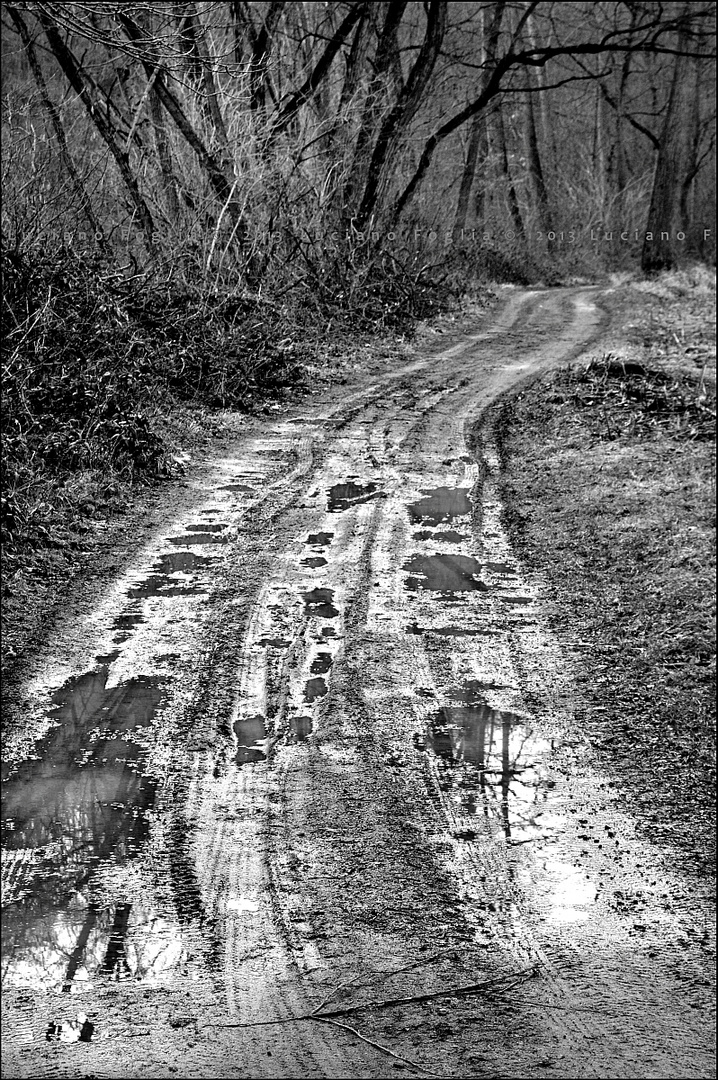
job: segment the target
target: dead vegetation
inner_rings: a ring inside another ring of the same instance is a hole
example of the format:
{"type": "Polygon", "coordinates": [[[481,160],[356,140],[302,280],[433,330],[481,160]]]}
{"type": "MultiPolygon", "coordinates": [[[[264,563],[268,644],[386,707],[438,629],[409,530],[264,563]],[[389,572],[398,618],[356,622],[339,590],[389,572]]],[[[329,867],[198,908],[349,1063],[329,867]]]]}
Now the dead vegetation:
{"type": "Polygon", "coordinates": [[[503,484],[510,530],[526,561],[543,572],[553,592],[555,627],[560,637],[588,644],[577,661],[584,723],[596,746],[622,766],[629,796],[640,806],[648,786],[655,786],[661,798],[651,800],[651,835],[680,841],[696,856],[711,849],[711,784],[715,771],[715,473],[715,346],[711,313],[714,294],[707,275],[673,275],[623,288],[610,302],[619,325],[614,351],[575,368],[554,373],[503,405],[497,422],[504,469],[503,484]]]}

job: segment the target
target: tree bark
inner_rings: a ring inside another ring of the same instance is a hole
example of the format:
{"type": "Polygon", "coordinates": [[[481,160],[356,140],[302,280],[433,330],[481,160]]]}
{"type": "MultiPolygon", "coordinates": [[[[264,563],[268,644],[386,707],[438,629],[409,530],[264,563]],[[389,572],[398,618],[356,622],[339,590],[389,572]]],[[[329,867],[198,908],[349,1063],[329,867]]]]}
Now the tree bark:
{"type": "Polygon", "coordinates": [[[506,137],[505,127],[501,110],[499,108],[496,115],[496,130],[498,142],[499,156],[502,171],[506,185],[506,194],[509,211],[514,231],[522,241],[526,238],[525,229],[516,192],[511,174],[506,137]]]}
{"type": "Polygon", "coordinates": [[[694,82],[691,78],[691,59],[681,53],[689,44],[687,30],[683,28],[679,31],[678,46],[670,94],[665,116],[657,159],[641,263],[643,273],[652,274],[675,267],[679,257],[680,243],[676,238],[676,233],[681,230],[681,186],[689,170],[690,138],[692,125],[694,82]]]}
{"type": "MultiPolygon", "coordinates": [[[[543,73],[541,68],[534,70],[528,66],[526,75],[528,91],[525,102],[525,148],[528,164],[528,174],[540,227],[546,234],[552,229],[548,195],[541,158],[537,128],[535,104],[536,91],[541,91],[543,73]]],[[[526,28],[531,48],[536,49],[535,33],[531,13],[527,10],[526,28]]]]}
{"type": "Polygon", "coordinates": [[[426,16],[427,22],[424,41],[401,94],[381,125],[370,161],[366,185],[357,214],[357,227],[361,230],[365,228],[376,207],[381,205],[391,177],[392,163],[399,145],[422,101],[424,92],[434,69],[446,31],[447,17],[447,0],[430,0],[426,16]]]}
{"type": "MultiPolygon", "coordinates": [[[[154,77],[153,90],[156,90],[158,98],[195,154],[222,208],[228,215],[240,240],[244,240],[246,233],[246,226],[243,220],[238,202],[234,197],[236,182],[231,169],[218,160],[216,156],[209,151],[187,117],[179,103],[165,83],[163,72],[153,65],[149,57],[140,59],[149,79],[154,77]]],[[[129,39],[136,45],[146,43],[142,32],[137,24],[123,9],[118,14],[118,18],[129,39]]]]}
{"type": "Polygon", "coordinates": [[[63,40],[56,25],[42,8],[38,8],[37,15],[42,25],[50,48],[71,85],[78,95],[102,139],[108,147],[115,161],[136,210],[147,252],[153,258],[156,253],[154,239],[154,223],[148,207],[141,195],[135,178],[130,168],[128,152],[121,150],[109,121],[94,100],[82,76],[79,66],[70,50],[63,40]]]}
{"type": "MultiPolygon", "coordinates": [[[[454,223],[454,228],[458,233],[466,227],[470,198],[480,164],[485,165],[488,158],[489,141],[488,136],[488,120],[484,112],[479,112],[473,119],[470,130],[469,143],[460,186],[454,223]]],[[[489,71],[495,60],[496,48],[506,3],[500,2],[494,4],[492,18],[486,31],[486,9],[481,9],[480,15],[483,42],[481,53],[482,69],[480,79],[480,90],[484,91],[488,82],[489,71]]],[[[485,209],[485,193],[484,186],[480,184],[475,203],[476,216],[480,224],[483,220],[485,209]]]]}
{"type": "Polygon", "coordinates": [[[79,174],[70,153],[65,132],[59,112],[51,98],[39,63],[32,39],[26,25],[19,12],[9,5],[7,9],[18,30],[32,73],[57,141],[61,159],[68,174],[80,206],[97,241],[103,246],[106,242],[104,233],[94,213],[89,195],[79,174]]]}

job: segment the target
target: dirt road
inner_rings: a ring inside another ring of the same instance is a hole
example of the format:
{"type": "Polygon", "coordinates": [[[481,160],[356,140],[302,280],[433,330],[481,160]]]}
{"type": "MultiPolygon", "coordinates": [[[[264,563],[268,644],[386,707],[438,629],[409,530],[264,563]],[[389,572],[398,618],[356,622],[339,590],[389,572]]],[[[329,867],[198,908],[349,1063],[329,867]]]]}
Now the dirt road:
{"type": "Polygon", "coordinates": [[[709,951],[714,935],[708,899],[673,874],[661,851],[638,840],[613,780],[595,770],[590,744],[576,724],[570,664],[548,632],[540,581],[529,577],[509,547],[501,523],[489,403],[536,370],[580,356],[602,330],[595,289],[516,292],[474,331],[250,427],[231,455],[193,472],[158,534],[90,606],[72,613],[30,682],[5,753],[5,1075],[9,1077],[388,1077],[402,1073],[456,1077],[706,1077],[712,1074],[709,951]]]}

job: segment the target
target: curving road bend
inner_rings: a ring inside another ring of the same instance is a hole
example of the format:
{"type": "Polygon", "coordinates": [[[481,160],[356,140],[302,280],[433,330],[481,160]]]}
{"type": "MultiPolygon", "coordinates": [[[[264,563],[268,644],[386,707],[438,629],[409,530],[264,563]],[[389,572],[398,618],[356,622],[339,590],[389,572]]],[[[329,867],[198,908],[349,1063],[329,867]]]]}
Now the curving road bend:
{"type": "Polygon", "coordinates": [[[33,675],[4,753],[5,1076],[314,1078],[413,1075],[661,1078],[712,1076],[711,951],[715,945],[709,898],[672,872],[662,852],[640,840],[611,778],[596,770],[589,742],[576,723],[570,661],[549,633],[542,583],[523,569],[503,530],[490,405],[524,378],[580,356],[601,333],[603,320],[593,288],[516,292],[478,329],[252,427],[229,455],[193,472],[183,493],[167,505],[167,524],[91,605],[74,612],[33,675]],[[75,1021],[79,1012],[94,1025],[91,1040],[47,1039],[49,1026],[75,1021]]]}

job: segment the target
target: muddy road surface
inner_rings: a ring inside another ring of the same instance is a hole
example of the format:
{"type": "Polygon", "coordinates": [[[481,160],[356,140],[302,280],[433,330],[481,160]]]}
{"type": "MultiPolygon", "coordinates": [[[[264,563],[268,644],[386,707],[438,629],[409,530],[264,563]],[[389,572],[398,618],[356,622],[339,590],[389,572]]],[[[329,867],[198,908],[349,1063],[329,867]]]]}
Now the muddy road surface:
{"type": "Polygon", "coordinates": [[[611,777],[596,770],[589,741],[576,724],[570,661],[549,633],[541,583],[522,568],[502,528],[490,407],[496,397],[543,368],[580,357],[602,332],[596,289],[516,292],[474,328],[250,426],[231,454],[188,473],[186,486],[168,502],[165,526],[89,605],[74,610],[35,669],[9,722],[4,778],[4,1074],[8,1077],[497,1077],[706,1077],[712,1074],[710,993],[713,929],[708,896],[672,872],[669,854],[641,840],[611,777]]]}

